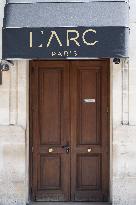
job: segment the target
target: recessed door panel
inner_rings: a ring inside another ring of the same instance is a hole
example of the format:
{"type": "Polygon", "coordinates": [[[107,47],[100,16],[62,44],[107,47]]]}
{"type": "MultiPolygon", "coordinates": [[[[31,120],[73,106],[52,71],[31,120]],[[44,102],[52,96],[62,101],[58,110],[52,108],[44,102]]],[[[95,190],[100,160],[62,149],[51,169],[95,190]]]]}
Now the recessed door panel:
{"type": "Polygon", "coordinates": [[[40,133],[41,143],[47,145],[56,144],[60,145],[61,143],[61,128],[62,109],[61,105],[63,100],[63,87],[64,73],[63,69],[57,69],[53,68],[51,69],[45,68],[41,68],[43,69],[39,69],[39,102],[40,104],[39,109],[40,119],[39,129],[40,133]]]}
{"type": "Polygon", "coordinates": [[[40,168],[40,178],[39,189],[52,190],[61,189],[61,185],[62,181],[61,176],[61,156],[59,155],[41,155],[40,160],[41,167],[40,168]]]}
{"type": "Polygon", "coordinates": [[[100,111],[100,86],[101,80],[100,82],[101,73],[101,69],[96,67],[90,69],[88,68],[83,69],[82,67],[77,70],[77,84],[78,82],[77,90],[78,94],[77,96],[77,100],[78,106],[77,104],[78,111],[77,115],[78,113],[77,132],[78,130],[77,137],[78,137],[77,142],[79,144],[85,144],[87,145],[92,144],[96,144],[100,143],[101,139],[100,138],[100,111]]]}
{"type": "Polygon", "coordinates": [[[101,155],[97,154],[93,154],[91,155],[77,155],[77,167],[76,172],[77,170],[76,176],[77,174],[77,179],[76,186],[78,190],[100,190],[101,186],[101,171],[102,173],[101,166],[101,155]]]}

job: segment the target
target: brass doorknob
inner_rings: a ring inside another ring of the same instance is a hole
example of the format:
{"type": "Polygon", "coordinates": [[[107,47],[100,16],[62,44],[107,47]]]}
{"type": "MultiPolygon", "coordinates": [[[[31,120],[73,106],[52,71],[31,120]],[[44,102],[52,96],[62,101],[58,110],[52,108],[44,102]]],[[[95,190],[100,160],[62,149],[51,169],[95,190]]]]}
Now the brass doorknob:
{"type": "Polygon", "coordinates": [[[51,153],[55,150],[53,148],[49,148],[48,152],[49,150],[49,153],[51,153]]]}
{"type": "Polygon", "coordinates": [[[88,148],[88,153],[89,153],[93,150],[91,148],[88,148]]]}

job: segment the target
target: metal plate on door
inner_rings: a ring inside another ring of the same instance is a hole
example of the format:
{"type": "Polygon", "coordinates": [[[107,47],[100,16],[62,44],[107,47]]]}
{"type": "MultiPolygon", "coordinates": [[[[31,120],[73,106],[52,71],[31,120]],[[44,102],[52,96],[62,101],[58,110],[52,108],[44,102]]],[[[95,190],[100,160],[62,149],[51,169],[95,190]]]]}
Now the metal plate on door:
{"type": "Polygon", "coordinates": [[[84,103],[95,103],[95,99],[84,99],[84,101],[83,99],[84,103]]]}

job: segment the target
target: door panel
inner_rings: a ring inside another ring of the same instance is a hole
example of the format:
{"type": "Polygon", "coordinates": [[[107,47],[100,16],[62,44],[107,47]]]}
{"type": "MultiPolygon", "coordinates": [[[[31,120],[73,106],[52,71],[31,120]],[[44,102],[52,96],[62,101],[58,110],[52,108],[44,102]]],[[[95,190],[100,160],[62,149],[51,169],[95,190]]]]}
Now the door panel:
{"type": "Polygon", "coordinates": [[[41,167],[40,168],[40,178],[39,189],[52,190],[61,189],[61,168],[60,170],[61,164],[61,156],[55,155],[47,156],[49,155],[41,155],[40,160],[41,167]]]}
{"type": "Polygon", "coordinates": [[[78,111],[77,115],[79,116],[78,119],[77,129],[78,133],[77,134],[78,139],[78,144],[86,145],[93,144],[98,144],[100,141],[100,110],[99,112],[100,106],[99,107],[100,101],[100,72],[101,72],[100,68],[93,68],[93,66],[90,70],[89,68],[83,69],[82,68],[77,70],[77,84],[78,82],[77,89],[77,107],[78,111]],[[93,102],[89,102],[89,100],[91,101],[93,102]]]}
{"type": "Polygon", "coordinates": [[[108,103],[108,83],[107,79],[108,75],[108,66],[107,62],[103,61],[73,61],[70,75],[71,81],[71,105],[72,103],[71,112],[71,173],[71,199],[74,201],[104,201],[108,200],[108,137],[107,133],[108,129],[108,115],[107,111],[108,103]]]}
{"type": "Polygon", "coordinates": [[[34,149],[33,154],[33,170],[32,168],[33,176],[32,184],[33,190],[33,199],[39,201],[66,201],[70,199],[70,183],[69,178],[65,177],[70,171],[70,155],[66,154],[66,150],[62,147],[69,142],[70,134],[69,121],[69,64],[65,62],[36,61],[31,63],[31,75],[33,79],[33,91],[32,95],[33,105],[34,106],[32,111],[34,128],[32,133],[33,137],[33,145],[34,149]]]}
{"type": "Polygon", "coordinates": [[[90,155],[77,155],[77,174],[76,172],[77,178],[77,189],[80,190],[95,190],[100,188],[101,184],[101,155],[99,154],[94,154],[90,155]]]}
{"type": "Polygon", "coordinates": [[[63,99],[63,95],[62,91],[63,91],[64,70],[62,69],[50,69],[46,69],[42,68],[44,69],[39,69],[39,91],[41,91],[39,95],[39,111],[40,119],[39,127],[41,142],[42,145],[55,145],[60,145],[61,143],[61,118],[62,110],[61,103],[63,99]]]}
{"type": "Polygon", "coordinates": [[[106,60],[92,61],[32,61],[30,64],[30,92],[31,96],[30,101],[31,112],[30,119],[31,122],[30,127],[32,139],[31,140],[31,144],[33,152],[31,156],[32,160],[31,173],[32,199],[38,201],[108,201],[109,151],[108,127],[109,115],[107,112],[108,102],[108,70],[109,62],[106,60]]]}

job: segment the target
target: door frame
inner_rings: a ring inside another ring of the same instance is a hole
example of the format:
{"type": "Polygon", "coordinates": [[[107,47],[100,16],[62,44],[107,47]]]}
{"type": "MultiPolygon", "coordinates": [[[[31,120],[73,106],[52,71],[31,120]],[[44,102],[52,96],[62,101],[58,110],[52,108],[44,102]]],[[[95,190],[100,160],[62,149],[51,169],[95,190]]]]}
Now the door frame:
{"type": "MultiPolygon", "coordinates": [[[[45,59],[41,60],[33,60],[29,61],[29,194],[29,200],[31,201],[35,201],[35,197],[33,193],[32,192],[32,175],[33,177],[32,170],[33,164],[32,159],[33,147],[32,128],[32,119],[33,119],[32,115],[33,111],[32,104],[32,88],[33,86],[31,82],[32,82],[31,76],[32,68],[32,63],[30,62],[39,61],[61,61],[59,60],[48,60],[45,59]]],[[[107,109],[108,113],[107,132],[109,137],[108,140],[108,171],[107,169],[108,175],[108,185],[109,183],[108,192],[109,197],[108,195],[109,200],[107,201],[110,201],[110,192],[111,187],[110,180],[110,171],[111,173],[110,164],[110,157],[111,159],[110,150],[111,146],[110,145],[111,138],[110,133],[110,108],[111,110],[110,103],[110,68],[111,62],[110,64],[110,59],[65,59],[68,61],[77,61],[107,61],[108,65],[108,74],[107,78],[108,88],[107,93],[108,111],[107,109]]],[[[63,59],[62,59],[63,61],[65,60],[63,59]]]]}

